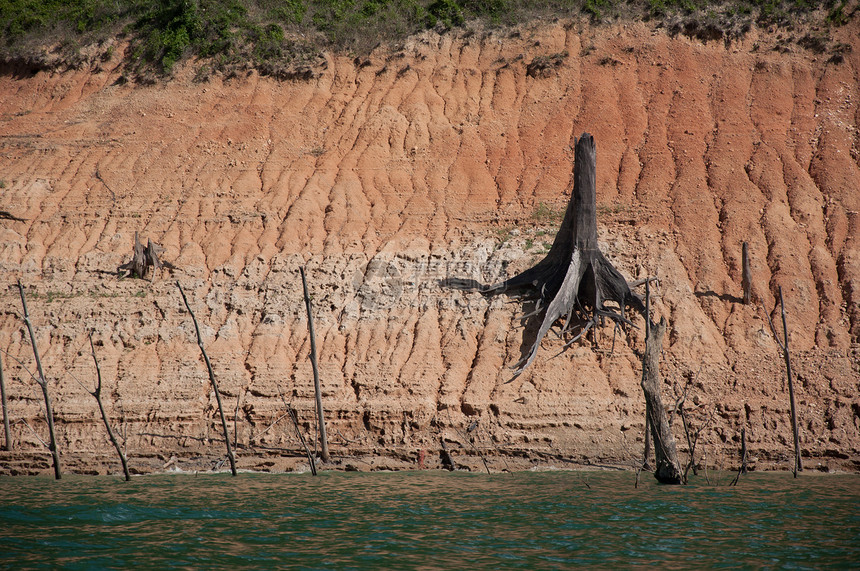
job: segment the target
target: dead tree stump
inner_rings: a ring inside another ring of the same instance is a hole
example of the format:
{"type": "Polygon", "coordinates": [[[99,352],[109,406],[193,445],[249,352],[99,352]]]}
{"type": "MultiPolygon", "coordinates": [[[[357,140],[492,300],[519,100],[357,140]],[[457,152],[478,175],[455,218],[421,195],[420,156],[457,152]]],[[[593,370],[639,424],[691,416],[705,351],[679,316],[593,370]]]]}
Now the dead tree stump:
{"type": "Polygon", "coordinates": [[[546,257],[533,267],[503,282],[493,285],[485,285],[473,280],[450,278],[443,281],[442,285],[456,289],[480,291],[486,295],[513,293],[536,300],[536,310],[532,315],[544,315],[539,331],[529,350],[517,365],[516,376],[532,363],[543,338],[560,317],[566,317],[562,332],[579,330],[564,346],[569,346],[590,329],[600,324],[603,318],[608,318],[616,324],[632,325],[625,313],[628,306],[644,314],[645,308],[640,298],[632,292],[626,280],[604,256],[598,246],[596,211],[596,151],[593,136],[584,132],[576,143],[575,154],[573,190],[562,224],[546,257]],[[605,305],[609,302],[615,307],[605,305]]]}
{"type": "Polygon", "coordinates": [[[659,358],[662,350],[662,342],[666,329],[666,321],[662,317],[659,323],[652,323],[650,319],[646,319],[648,329],[645,352],[643,358],[643,372],[641,384],[646,400],[646,409],[654,443],[655,465],[654,476],[660,483],[669,484],[680,484],[682,480],[682,473],[678,459],[677,448],[668,420],[668,416],[661,397],[660,388],[659,358]]]}
{"type": "Polygon", "coordinates": [[[135,232],[135,238],[132,259],[128,262],[119,266],[116,271],[120,277],[132,276],[143,279],[149,267],[153,268],[152,277],[154,279],[156,271],[162,268],[164,264],[160,261],[159,256],[163,251],[162,247],[150,239],[148,239],[146,248],[140,241],[138,232],[135,232]]]}

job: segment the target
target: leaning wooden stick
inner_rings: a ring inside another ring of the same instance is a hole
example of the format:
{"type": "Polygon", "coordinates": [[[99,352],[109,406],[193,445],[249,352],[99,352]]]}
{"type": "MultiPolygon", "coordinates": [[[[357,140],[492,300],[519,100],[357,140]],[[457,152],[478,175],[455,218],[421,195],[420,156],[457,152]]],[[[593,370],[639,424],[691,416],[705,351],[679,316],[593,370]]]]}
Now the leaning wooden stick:
{"type": "Polygon", "coordinates": [[[650,416],[651,416],[647,401],[646,402],[645,434],[644,441],[643,459],[641,467],[642,470],[650,471],[651,467],[649,462],[649,458],[651,453],[651,429],[650,416]]]}
{"type": "Polygon", "coordinates": [[[227,451],[227,455],[230,462],[232,476],[237,476],[235,459],[229,436],[226,418],[223,409],[220,393],[211,363],[205,350],[198,324],[194,313],[178,280],[176,283],[186,307],[190,314],[193,322],[197,338],[198,344],[204,359],[212,386],[214,390],[220,416],[227,451]]]}
{"type": "Polygon", "coordinates": [[[99,364],[96,355],[92,338],[92,332],[90,332],[89,338],[92,356],[95,364],[97,376],[97,382],[95,390],[89,393],[96,399],[104,423],[110,440],[119,455],[126,482],[130,480],[130,476],[126,457],[111,427],[101,398],[102,378],[99,364]]]}
{"type": "Polygon", "coordinates": [[[781,286],[780,285],[779,291],[782,323],[783,321],[783,336],[784,340],[783,349],[789,391],[790,401],[791,422],[793,435],[795,456],[794,475],[796,478],[797,472],[803,471],[799,441],[799,434],[796,415],[795,399],[789,347],[789,340],[786,316],[781,286]]]}
{"type": "Polygon", "coordinates": [[[321,457],[324,463],[330,460],[329,454],[324,415],[321,397],[321,390],[317,359],[316,345],[311,302],[308,290],[304,267],[300,267],[301,276],[304,296],[308,318],[308,324],[310,340],[311,358],[314,380],[315,395],[321,443],[321,457]]]}
{"type": "Polygon", "coordinates": [[[799,435],[796,415],[796,411],[790,355],[786,315],[781,286],[778,288],[783,328],[783,335],[784,343],[780,341],[777,334],[769,313],[764,311],[770,325],[775,341],[783,353],[786,369],[787,381],[789,390],[791,423],[793,436],[795,461],[792,470],[795,477],[797,477],[797,472],[803,471],[799,441],[799,435]]]}
{"type": "Polygon", "coordinates": [[[292,421],[299,439],[304,449],[309,462],[310,468],[313,475],[316,476],[317,474],[315,463],[313,455],[308,447],[299,427],[295,410],[288,404],[288,413],[292,421]]]}
{"type": "Polygon", "coordinates": [[[747,473],[747,453],[745,433],[745,428],[742,428],[741,433],[741,463],[737,473],[733,481],[728,485],[732,486],[736,486],[738,483],[741,475],[747,473]]]}
{"type": "Polygon", "coordinates": [[[4,445],[5,450],[10,451],[12,450],[12,444],[10,426],[7,405],[5,386],[5,382],[2,361],[2,357],[0,357],[0,399],[2,399],[2,408],[5,438],[4,445]]]}
{"type": "Polygon", "coordinates": [[[38,376],[36,379],[42,390],[45,402],[47,422],[49,431],[50,441],[49,448],[52,454],[55,477],[57,479],[62,479],[60,458],[55,435],[54,420],[51,401],[48,391],[48,384],[44,374],[36,343],[35,337],[27,308],[24,289],[19,279],[17,282],[22,303],[24,315],[24,320],[28,331],[32,346],[37,367],[38,376]]]}

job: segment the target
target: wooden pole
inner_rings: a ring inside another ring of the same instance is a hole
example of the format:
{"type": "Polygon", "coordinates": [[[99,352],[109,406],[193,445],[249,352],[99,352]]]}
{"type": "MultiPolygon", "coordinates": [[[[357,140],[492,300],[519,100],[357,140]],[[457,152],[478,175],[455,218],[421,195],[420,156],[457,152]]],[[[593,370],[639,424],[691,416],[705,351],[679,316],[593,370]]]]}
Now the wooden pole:
{"type": "Polygon", "coordinates": [[[48,384],[41,363],[31,322],[29,316],[25,296],[24,289],[19,278],[17,282],[22,303],[24,315],[24,320],[28,331],[32,346],[37,367],[38,376],[37,381],[41,388],[43,393],[46,409],[46,414],[50,440],[49,448],[53,458],[53,463],[55,478],[59,480],[62,476],[60,458],[55,435],[54,419],[50,397],[48,391],[48,384]]]}
{"type": "Polygon", "coordinates": [[[10,451],[12,450],[12,444],[10,426],[8,414],[6,393],[5,388],[5,381],[2,361],[2,357],[0,357],[0,399],[2,399],[2,408],[4,427],[4,432],[5,436],[4,445],[5,450],[10,451]]]}
{"type": "Polygon", "coordinates": [[[684,404],[682,401],[677,408],[678,413],[682,421],[682,425],[686,438],[690,455],[690,459],[684,470],[684,482],[687,483],[687,475],[689,470],[692,469],[694,475],[698,475],[695,459],[695,452],[696,442],[691,435],[684,408],[684,404]]]}
{"type": "Polygon", "coordinates": [[[650,412],[648,409],[648,404],[646,400],[645,437],[643,459],[641,468],[647,471],[651,470],[649,459],[651,452],[651,435],[650,412]]]}
{"type": "Polygon", "coordinates": [[[288,404],[288,412],[295,428],[298,437],[304,449],[309,462],[310,468],[313,475],[316,476],[317,472],[313,455],[308,447],[299,427],[295,410],[290,406],[288,404]]]}
{"type": "Polygon", "coordinates": [[[663,317],[657,325],[650,320],[650,291],[646,282],[646,345],[643,357],[643,373],[641,383],[646,400],[646,409],[651,426],[654,445],[655,463],[654,477],[662,484],[681,484],[682,474],[677,453],[677,447],[668,422],[668,417],[660,393],[659,357],[662,349],[662,342],[666,328],[666,322],[663,317]]]}
{"type": "Polygon", "coordinates": [[[127,463],[127,459],[110,425],[109,420],[102,402],[101,397],[102,380],[100,368],[95,352],[92,337],[92,331],[89,335],[92,356],[95,364],[97,376],[97,382],[96,389],[90,393],[96,400],[104,423],[110,440],[119,455],[124,475],[126,481],[130,481],[130,475],[127,463]]]}
{"type": "MultiPolygon", "coordinates": [[[[642,469],[646,470],[650,470],[649,458],[651,453],[651,414],[649,402],[646,398],[645,438],[642,469]]],[[[646,327],[645,332],[646,348],[648,342],[650,330],[650,282],[646,279],[645,283],[646,287],[645,301],[646,311],[646,327]]],[[[636,487],[638,487],[638,481],[639,475],[637,472],[637,483],[636,487]]],[[[644,379],[644,363],[643,365],[643,381],[644,379]]]]}
{"type": "Polygon", "coordinates": [[[780,303],[783,326],[783,335],[784,339],[783,350],[786,369],[790,400],[791,423],[793,435],[794,445],[795,461],[793,469],[793,473],[796,478],[798,472],[803,471],[799,441],[799,434],[796,416],[795,395],[794,396],[793,379],[789,348],[789,340],[786,317],[781,286],[780,285],[779,290],[780,303]]]}
{"type": "Polygon", "coordinates": [[[752,278],[751,273],[748,242],[744,241],[742,245],[742,277],[743,299],[743,303],[746,305],[750,305],[752,296],[751,291],[752,278]]]}
{"type": "Polygon", "coordinates": [[[199,347],[202,353],[215,394],[220,416],[227,452],[228,458],[230,462],[232,476],[237,476],[235,458],[229,436],[226,418],[223,409],[220,393],[211,363],[205,350],[198,324],[195,315],[178,280],[176,283],[186,307],[191,315],[195,330],[199,347]]]}
{"type": "Polygon", "coordinates": [[[322,404],[321,393],[321,388],[318,368],[314,326],[311,302],[307,285],[304,267],[302,266],[300,270],[307,313],[311,352],[310,356],[313,370],[315,395],[320,435],[321,447],[321,457],[324,463],[330,460],[326,432],[324,413],[322,404]]]}
{"type": "Polygon", "coordinates": [[[736,486],[738,483],[741,475],[747,473],[747,454],[745,434],[745,428],[741,428],[741,464],[735,477],[729,485],[732,486],[736,486]]]}

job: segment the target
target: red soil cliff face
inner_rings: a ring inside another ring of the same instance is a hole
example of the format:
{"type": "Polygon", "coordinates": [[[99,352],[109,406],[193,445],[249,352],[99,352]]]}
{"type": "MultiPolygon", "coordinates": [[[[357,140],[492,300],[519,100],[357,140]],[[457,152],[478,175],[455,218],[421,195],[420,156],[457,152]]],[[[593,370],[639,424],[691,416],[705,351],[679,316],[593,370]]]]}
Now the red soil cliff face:
{"type": "MultiPolygon", "coordinates": [[[[238,443],[239,468],[289,470],[304,463],[285,405],[297,408],[304,430],[313,429],[313,386],[299,268],[305,264],[313,297],[325,410],[333,461],[363,469],[437,465],[441,438],[459,463],[481,470],[480,452],[493,468],[582,464],[632,465],[641,457],[645,411],[640,382],[643,332],[605,329],[556,357],[564,341],[546,337],[533,367],[508,383],[524,345],[517,302],[439,288],[438,280],[450,275],[491,281],[524,269],[542,257],[569,195],[575,137],[587,130],[596,138],[598,222],[602,250],[629,280],[658,275],[653,308],[670,322],[663,353],[664,399],[671,405],[682,387],[690,389],[685,403],[693,429],[704,426],[697,450],[709,467],[736,467],[742,427],[755,467],[788,469],[792,449],[784,366],[765,314],[779,318],[776,294],[781,286],[787,307],[802,447],[807,468],[856,470],[860,464],[860,142],[860,26],[856,19],[830,38],[853,47],[836,58],[802,49],[772,50],[778,38],[753,31],[741,44],[703,43],[635,24],[593,28],[557,22],[501,33],[413,37],[398,51],[378,52],[361,61],[332,55],[318,77],[305,82],[279,82],[257,76],[195,84],[190,66],[167,83],[145,87],[118,83],[117,60],[87,71],[0,76],[0,208],[26,221],[0,220],[0,338],[15,450],[0,453],[0,472],[50,471],[40,393],[23,368],[35,369],[14,281],[22,279],[54,401],[60,449],[67,468],[85,473],[119,470],[91,396],[95,372],[86,335],[94,329],[108,408],[124,436],[133,471],[207,468],[224,453],[215,401],[175,279],[181,282],[197,315],[238,443]],[[112,272],[130,257],[135,231],[161,244],[173,269],[149,281],[117,278],[112,272]],[[750,243],[754,304],[741,304],[741,242],[750,243]],[[527,73],[535,58],[557,55],[546,73],[527,73]]],[[[674,424],[682,453],[688,448],[677,417],[674,424]]]]}

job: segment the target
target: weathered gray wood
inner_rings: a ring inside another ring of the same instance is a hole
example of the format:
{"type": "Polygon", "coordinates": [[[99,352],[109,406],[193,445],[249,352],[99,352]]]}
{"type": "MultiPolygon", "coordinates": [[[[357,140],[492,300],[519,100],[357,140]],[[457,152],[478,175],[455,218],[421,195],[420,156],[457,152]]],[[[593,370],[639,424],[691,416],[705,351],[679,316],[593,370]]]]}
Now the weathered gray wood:
{"type": "Polygon", "coordinates": [[[156,271],[162,268],[163,264],[159,258],[160,253],[164,250],[162,247],[154,242],[150,239],[148,239],[146,248],[144,254],[146,265],[153,268],[153,278],[154,280],[156,271]]]}
{"type": "Polygon", "coordinates": [[[501,283],[487,286],[471,280],[453,278],[442,281],[442,285],[456,289],[479,291],[487,295],[502,293],[518,293],[524,297],[537,298],[538,314],[544,310],[544,316],[536,338],[528,351],[516,366],[518,375],[533,362],[542,339],[559,318],[566,317],[563,332],[577,326],[582,332],[598,325],[601,318],[608,318],[616,323],[631,324],[624,312],[629,306],[643,314],[645,309],[640,298],[631,291],[626,280],[604,256],[598,246],[596,212],[596,151],[593,136],[584,132],[576,144],[572,194],[562,224],[546,257],[531,268],[501,283]],[[606,302],[617,304],[617,309],[606,307],[606,302]],[[579,321],[574,327],[573,322],[576,317],[579,321]]]}
{"type": "Polygon", "coordinates": [[[674,407],[675,412],[681,420],[684,433],[686,438],[689,454],[689,460],[683,468],[683,481],[686,485],[688,481],[688,472],[692,469],[694,475],[698,475],[698,471],[695,454],[699,436],[704,425],[693,433],[690,423],[688,421],[685,405],[690,382],[689,380],[682,393],[676,400],[674,407]]]}
{"type": "Polygon", "coordinates": [[[662,342],[666,329],[666,320],[662,318],[658,324],[651,323],[647,324],[650,330],[643,359],[643,374],[641,384],[646,398],[654,445],[655,463],[654,475],[659,482],[667,484],[680,484],[682,474],[678,457],[676,444],[669,425],[667,413],[663,404],[660,389],[659,357],[662,349],[662,342]]]}
{"type": "Polygon", "coordinates": [[[662,342],[666,329],[666,321],[662,317],[659,323],[653,323],[650,318],[650,289],[646,281],[645,309],[646,321],[646,345],[643,357],[643,371],[641,383],[646,401],[646,409],[652,432],[655,457],[655,478],[662,484],[681,484],[682,474],[675,441],[668,420],[668,416],[664,407],[660,390],[661,378],[659,370],[659,358],[662,351],[662,342]]]}
{"type": "Polygon", "coordinates": [[[181,284],[177,280],[176,284],[179,290],[185,305],[191,316],[197,337],[197,341],[205,362],[213,389],[215,394],[219,412],[227,451],[227,455],[230,462],[232,476],[237,476],[235,458],[229,436],[226,418],[223,409],[220,393],[211,363],[205,349],[195,314],[191,308],[181,284]]]}
{"type": "Polygon", "coordinates": [[[145,250],[143,245],[140,241],[138,232],[135,232],[133,251],[133,255],[131,260],[125,264],[121,265],[118,270],[121,274],[124,272],[134,277],[142,278],[146,271],[146,263],[145,250]]]}
{"type": "Polygon", "coordinates": [[[129,275],[143,279],[149,267],[153,267],[152,279],[155,279],[156,270],[163,268],[163,264],[159,258],[159,256],[164,249],[149,238],[145,248],[140,240],[138,232],[135,232],[134,246],[132,259],[128,262],[117,267],[117,272],[122,278],[129,275]]]}
{"type": "Polygon", "coordinates": [[[308,319],[308,325],[311,351],[310,355],[312,366],[314,380],[315,396],[319,426],[321,446],[321,458],[324,462],[328,462],[330,458],[329,454],[326,431],[324,414],[321,396],[321,388],[318,368],[314,326],[312,310],[312,306],[308,290],[304,267],[300,267],[300,272],[302,281],[304,297],[308,319]]]}
{"type": "Polygon", "coordinates": [[[646,403],[646,409],[645,432],[644,441],[643,462],[640,468],[650,472],[651,468],[649,460],[651,453],[651,434],[650,415],[648,410],[647,400],[646,403]]]}
{"type": "Polygon", "coordinates": [[[752,296],[751,289],[752,281],[750,263],[748,242],[744,241],[742,245],[742,277],[743,299],[743,303],[746,305],[750,305],[752,296]]]}
{"type": "Polygon", "coordinates": [[[456,465],[453,459],[443,438],[440,439],[441,445],[441,449],[440,453],[442,464],[444,468],[450,471],[456,471],[457,469],[456,465]]]}
{"type": "Polygon", "coordinates": [[[96,355],[92,338],[92,333],[90,333],[89,338],[92,356],[95,364],[97,376],[97,382],[95,390],[89,393],[95,398],[108,434],[109,439],[119,455],[124,475],[126,481],[130,481],[130,475],[126,456],[121,447],[110,424],[108,417],[101,398],[102,378],[99,364],[96,355]]]}
{"type": "Polygon", "coordinates": [[[38,376],[36,379],[42,390],[44,398],[46,410],[46,415],[50,439],[49,449],[52,455],[55,478],[59,480],[62,476],[61,463],[55,433],[54,419],[51,401],[48,389],[48,383],[43,370],[35,338],[26,303],[25,295],[23,286],[19,279],[17,283],[23,308],[25,324],[27,328],[31,342],[37,367],[38,376]]]}
{"type": "Polygon", "coordinates": [[[10,451],[12,450],[12,444],[10,426],[8,413],[7,402],[5,387],[5,380],[2,361],[2,356],[0,356],[0,400],[2,400],[2,408],[5,438],[4,445],[5,450],[10,451]]]}
{"type": "Polygon", "coordinates": [[[314,458],[301,432],[298,422],[296,412],[292,407],[288,405],[288,413],[292,421],[298,437],[304,449],[309,462],[310,468],[313,475],[316,476],[317,472],[314,458]]]}
{"type": "Polygon", "coordinates": [[[783,333],[784,343],[780,341],[772,320],[770,314],[765,310],[765,315],[769,323],[775,341],[782,352],[785,362],[790,401],[790,411],[794,445],[794,451],[795,457],[792,471],[796,478],[798,472],[803,470],[801,456],[798,427],[797,423],[792,371],[791,366],[787,325],[787,321],[781,286],[778,289],[783,327],[783,333]]]}
{"type": "Polygon", "coordinates": [[[803,470],[799,440],[799,435],[796,412],[795,398],[789,346],[789,337],[787,327],[787,321],[783,298],[782,290],[780,285],[779,290],[780,305],[783,328],[783,336],[784,342],[782,346],[786,368],[787,380],[789,391],[790,403],[791,423],[793,435],[794,445],[795,460],[793,468],[793,473],[795,477],[803,470]]]}
{"type": "Polygon", "coordinates": [[[741,463],[737,473],[735,477],[729,485],[731,486],[735,486],[738,484],[740,476],[747,473],[747,453],[745,433],[745,428],[741,428],[741,463]]]}

